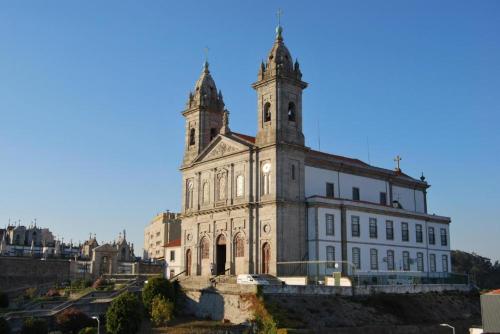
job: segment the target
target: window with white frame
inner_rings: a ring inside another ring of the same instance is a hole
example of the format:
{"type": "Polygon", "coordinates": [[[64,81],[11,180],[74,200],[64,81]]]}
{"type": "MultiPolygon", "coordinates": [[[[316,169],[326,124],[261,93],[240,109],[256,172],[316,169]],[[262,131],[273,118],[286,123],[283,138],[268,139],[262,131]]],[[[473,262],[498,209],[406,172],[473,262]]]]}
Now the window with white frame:
{"type": "Polygon", "coordinates": [[[393,221],[389,220],[387,220],[386,223],[386,240],[393,240],[394,238],[394,226],[393,221]]]}
{"type": "Polygon", "coordinates": [[[424,270],[424,266],[423,253],[421,252],[417,252],[417,271],[419,271],[423,272],[424,270]]]}
{"type": "Polygon", "coordinates": [[[351,231],[352,237],[360,237],[360,225],[359,221],[361,219],[357,216],[351,216],[351,231]]]}
{"type": "Polygon", "coordinates": [[[430,254],[429,257],[429,266],[430,272],[436,272],[436,259],[435,254],[430,254]]]}
{"type": "Polygon", "coordinates": [[[392,250],[387,250],[387,269],[388,271],[392,271],[395,270],[394,261],[394,251],[392,250]]]}
{"type": "Polygon", "coordinates": [[[440,233],[441,239],[441,246],[447,246],[448,242],[447,234],[447,230],[445,228],[441,228],[440,232],[441,234],[440,233]]]}
{"type": "Polygon", "coordinates": [[[373,248],[371,249],[370,250],[370,266],[371,270],[378,270],[378,253],[377,249],[373,248]]]}
{"type": "Polygon", "coordinates": [[[403,270],[405,271],[409,271],[410,269],[410,256],[408,251],[403,251],[403,270]]]}
{"type": "Polygon", "coordinates": [[[361,249],[357,247],[353,247],[355,248],[352,248],[352,259],[354,267],[358,270],[362,269],[361,268],[360,250],[361,249]]]}
{"type": "Polygon", "coordinates": [[[417,224],[416,227],[416,242],[418,243],[422,243],[423,241],[423,235],[422,226],[421,224],[417,224]]]}
{"type": "Polygon", "coordinates": [[[428,230],[429,244],[434,245],[435,243],[435,231],[434,227],[429,227],[428,230]]]}
{"type": "Polygon", "coordinates": [[[333,236],[334,234],[334,215],[332,214],[327,214],[325,215],[326,225],[326,235],[329,236],[333,236]]]}
{"type": "Polygon", "coordinates": [[[402,237],[402,241],[409,241],[409,234],[408,223],[404,222],[401,223],[402,237]]]}
{"type": "Polygon", "coordinates": [[[334,267],[335,255],[335,250],[334,246],[327,246],[326,249],[326,254],[327,266],[328,268],[332,268],[334,267]]]}
{"type": "Polygon", "coordinates": [[[448,272],[448,256],[446,255],[442,255],[442,271],[444,272],[448,272]]]}
{"type": "Polygon", "coordinates": [[[377,230],[377,219],[375,218],[369,218],[369,234],[370,238],[374,238],[376,239],[378,235],[377,230]]]}

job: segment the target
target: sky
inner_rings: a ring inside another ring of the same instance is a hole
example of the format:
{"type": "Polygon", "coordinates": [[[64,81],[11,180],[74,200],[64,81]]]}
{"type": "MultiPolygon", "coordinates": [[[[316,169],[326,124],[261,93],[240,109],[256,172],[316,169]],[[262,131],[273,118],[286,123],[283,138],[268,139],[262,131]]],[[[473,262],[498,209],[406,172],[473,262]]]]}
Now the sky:
{"type": "Polygon", "coordinates": [[[500,1],[424,1],[420,0],[354,1],[80,1],[0,1],[0,227],[17,220],[26,225],[36,218],[39,226],[48,227],[59,237],[76,242],[85,240],[89,233],[96,233],[99,241],[113,240],[123,228],[142,256],[143,229],[156,214],[165,210],[180,211],[181,177],[179,170],[183,154],[184,122],[181,114],[189,93],[201,72],[207,46],[211,72],[230,112],[230,128],[253,136],[256,131],[256,95],[250,85],[256,80],[260,63],[273,45],[277,9],[282,7],[285,43],[301,65],[304,81],[310,83],[303,96],[304,133],[309,147],[356,158],[381,167],[394,168],[394,157],[400,154],[402,171],[417,178],[423,172],[431,186],[428,195],[429,212],[452,217],[450,248],[471,251],[500,261],[500,62],[500,1]]]}

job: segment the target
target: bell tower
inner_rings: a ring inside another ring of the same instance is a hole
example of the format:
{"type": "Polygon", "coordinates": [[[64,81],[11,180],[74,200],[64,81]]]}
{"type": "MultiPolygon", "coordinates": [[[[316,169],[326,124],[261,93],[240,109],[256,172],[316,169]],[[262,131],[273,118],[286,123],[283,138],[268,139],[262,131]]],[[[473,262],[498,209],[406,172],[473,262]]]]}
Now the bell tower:
{"type": "Polygon", "coordinates": [[[224,103],[221,91],[217,92],[217,88],[209,70],[209,63],[205,61],[203,70],[195,85],[194,91],[189,93],[189,97],[186,105],[186,109],[181,113],[185,118],[185,148],[184,152],[183,165],[191,163],[195,158],[212,140],[219,132],[223,124],[224,103]]]}
{"type": "Polygon", "coordinates": [[[273,46],[269,53],[266,61],[261,63],[257,81],[252,86],[257,92],[257,106],[258,118],[256,144],[260,146],[264,146],[272,144],[286,143],[304,146],[304,136],[302,130],[302,91],[307,87],[307,83],[302,81],[302,75],[300,70],[298,60],[294,62],[289,51],[283,41],[282,28],[279,24],[276,30],[276,38],[273,46]]]}

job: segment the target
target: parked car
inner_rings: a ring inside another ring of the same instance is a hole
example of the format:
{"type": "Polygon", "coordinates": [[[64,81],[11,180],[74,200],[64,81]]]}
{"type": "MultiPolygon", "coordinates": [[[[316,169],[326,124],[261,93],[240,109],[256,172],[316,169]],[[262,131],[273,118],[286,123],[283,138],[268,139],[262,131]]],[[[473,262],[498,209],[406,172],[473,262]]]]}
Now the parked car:
{"type": "Polygon", "coordinates": [[[237,276],[237,283],[240,284],[245,284],[264,285],[269,285],[269,282],[265,279],[264,278],[254,274],[241,274],[237,276]]]}

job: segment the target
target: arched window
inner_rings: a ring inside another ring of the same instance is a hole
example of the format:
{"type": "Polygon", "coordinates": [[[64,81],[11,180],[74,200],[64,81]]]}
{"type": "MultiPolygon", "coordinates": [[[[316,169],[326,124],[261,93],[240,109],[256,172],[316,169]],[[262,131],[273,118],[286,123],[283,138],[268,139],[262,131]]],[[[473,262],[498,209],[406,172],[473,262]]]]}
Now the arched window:
{"type": "Polygon", "coordinates": [[[195,130],[196,129],[192,128],[190,130],[189,140],[189,144],[190,146],[195,144],[195,130]]]}
{"type": "Polygon", "coordinates": [[[200,245],[201,260],[202,259],[209,259],[209,241],[205,237],[201,240],[200,245]]]}
{"type": "Polygon", "coordinates": [[[203,196],[202,200],[204,204],[209,203],[210,201],[210,185],[208,181],[206,181],[203,185],[203,196]]]}
{"type": "Polygon", "coordinates": [[[192,208],[193,204],[193,183],[191,180],[187,180],[186,185],[186,201],[185,205],[186,209],[192,208]]]}
{"type": "Polygon", "coordinates": [[[290,102],[288,106],[288,120],[294,122],[296,121],[296,117],[295,106],[293,102],[290,102]]]}
{"type": "Polygon", "coordinates": [[[241,233],[239,233],[235,236],[234,241],[234,247],[235,257],[244,257],[244,239],[241,233]]]}
{"type": "Polygon", "coordinates": [[[244,176],[242,175],[238,175],[236,179],[236,197],[242,197],[244,194],[244,176]]]}
{"type": "Polygon", "coordinates": [[[264,122],[270,122],[271,120],[271,113],[270,108],[271,106],[269,102],[268,102],[264,104],[263,116],[264,122]]]}

